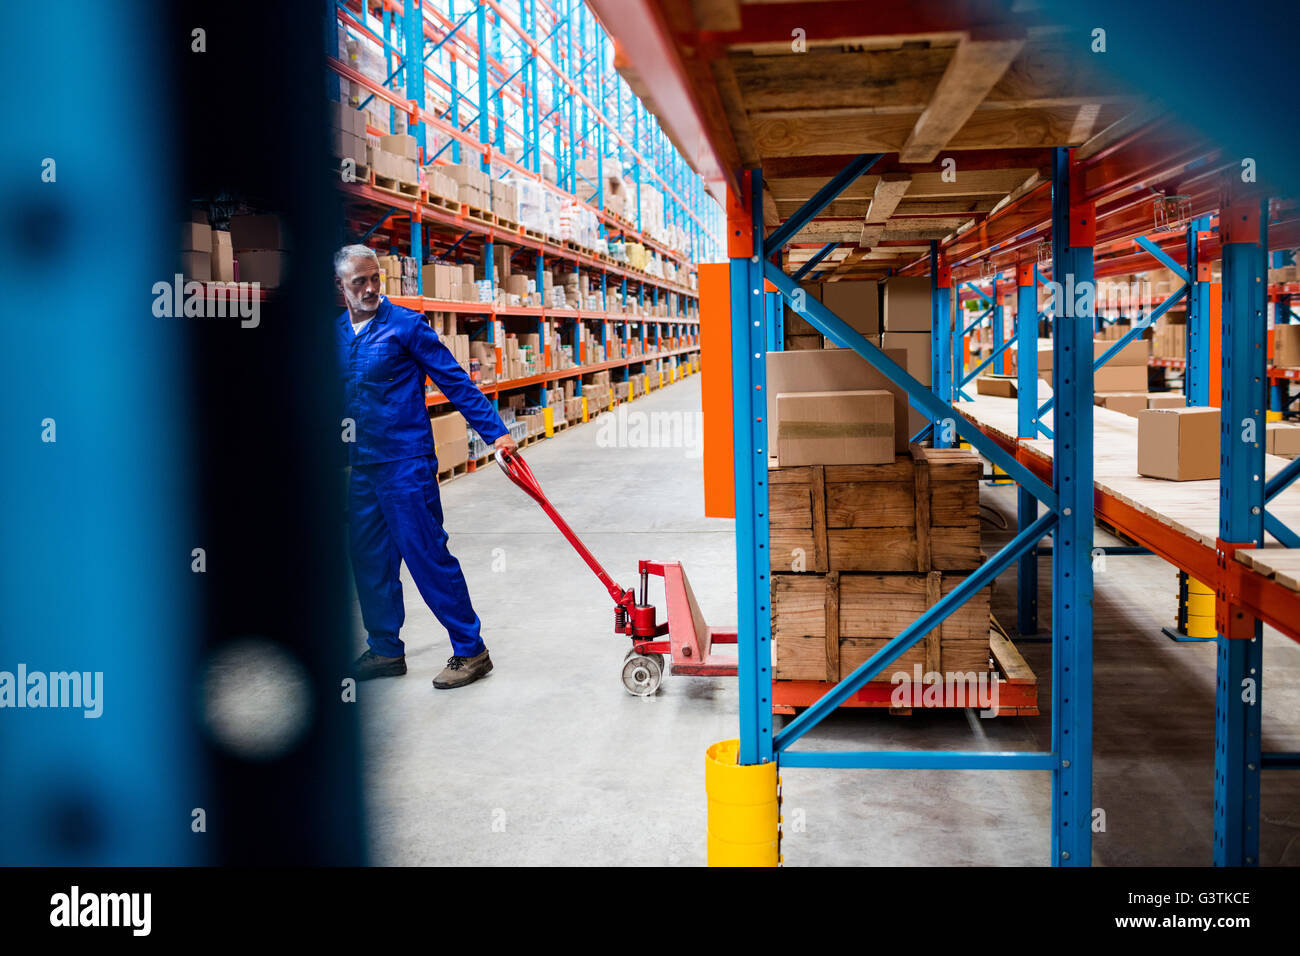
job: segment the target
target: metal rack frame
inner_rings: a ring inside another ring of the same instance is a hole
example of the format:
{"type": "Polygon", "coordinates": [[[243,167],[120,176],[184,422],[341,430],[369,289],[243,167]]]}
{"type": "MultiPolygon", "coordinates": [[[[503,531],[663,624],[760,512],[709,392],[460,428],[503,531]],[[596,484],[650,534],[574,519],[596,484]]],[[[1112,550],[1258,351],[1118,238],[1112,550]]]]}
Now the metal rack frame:
{"type": "MultiPolygon", "coordinates": [[[[876,347],[815,300],[803,296],[804,308],[795,308],[797,284],[770,259],[790,238],[879,157],[859,156],[764,241],[760,171],[748,170],[741,175],[743,196],[728,207],[739,605],[740,763],[806,767],[1048,770],[1053,784],[1052,863],[1084,866],[1091,861],[1091,531],[1093,522],[1091,421],[1092,320],[1056,323],[1055,360],[1063,407],[1054,474],[1045,482],[956,411],[946,396],[947,376],[932,376],[938,384],[924,387],[876,347]],[[937,433],[959,435],[1014,478],[1047,508],[981,567],[779,732],[774,731],[771,702],[771,628],[767,507],[766,390],[767,313],[763,293],[766,281],[777,287],[793,310],[838,345],[855,351],[906,394],[927,415],[937,433]],[[1053,749],[1045,752],[908,752],[795,750],[790,748],[828,715],[1052,530],[1058,542],[1053,551],[1053,749]]],[[[1091,279],[1096,207],[1071,188],[1069,155],[1062,149],[1055,154],[1052,199],[1056,271],[1091,279]]],[[[945,342],[951,288],[946,269],[938,269],[932,284],[932,337],[945,342]]]]}
{"type": "MultiPolygon", "coordinates": [[[[426,165],[477,156],[486,173],[496,168],[541,182],[543,160],[555,163],[559,190],[597,215],[603,236],[640,242],[685,270],[716,253],[722,212],[626,81],[609,70],[614,47],[598,21],[582,1],[499,0],[381,0],[375,17],[342,0],[331,0],[326,7],[326,51],[336,100],[338,77],[346,78],[389,106],[392,119],[403,112],[426,165]],[[631,223],[606,213],[602,176],[590,183],[578,173],[578,159],[610,159],[629,164],[637,201],[631,223]],[[690,249],[683,255],[643,234],[640,203],[642,182],[655,184],[665,197],[665,221],[686,231],[690,249]],[[379,84],[336,58],[339,27],[384,50],[387,79],[379,84]],[[430,156],[430,133],[435,130],[448,140],[430,156]],[[425,109],[426,89],[436,91],[440,106],[425,109]],[[520,149],[518,163],[507,157],[507,149],[520,149]]],[[[378,220],[360,232],[359,239],[386,242],[396,252],[400,243],[419,261],[440,244],[449,256],[469,240],[481,243],[483,259],[490,262],[497,242],[535,254],[539,281],[548,258],[572,264],[574,272],[600,275],[603,308],[569,310],[439,301],[420,295],[393,299],[420,311],[453,312],[487,319],[477,334],[492,343],[503,337],[505,316],[535,316],[540,332],[548,319],[562,321],[561,338],[573,344],[578,373],[612,367],[627,381],[633,366],[698,350],[698,301],[695,287],[651,276],[572,247],[466,217],[419,200],[379,190],[369,183],[340,183],[349,199],[375,211],[378,220]],[[610,297],[659,305],[661,293],[676,294],[677,314],[664,317],[608,312],[610,297]],[[621,359],[583,366],[583,327],[594,321],[600,343],[622,342],[621,359]],[[629,355],[627,345],[635,337],[643,344],[642,355],[629,355]],[[616,293],[607,287],[610,276],[619,280],[616,293]],[[398,219],[410,222],[403,235],[398,219]]],[[[538,386],[538,404],[546,404],[545,375],[497,383],[488,393],[538,386]]]]}

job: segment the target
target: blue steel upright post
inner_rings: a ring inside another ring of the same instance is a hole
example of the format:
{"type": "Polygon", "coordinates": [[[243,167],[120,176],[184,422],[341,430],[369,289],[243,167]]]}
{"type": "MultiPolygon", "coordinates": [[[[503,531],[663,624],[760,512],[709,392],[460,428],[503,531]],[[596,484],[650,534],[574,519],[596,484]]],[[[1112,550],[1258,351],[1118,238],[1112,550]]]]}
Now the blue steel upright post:
{"type": "Polygon", "coordinates": [[[1058,399],[1054,415],[1054,482],[1059,518],[1054,541],[1052,571],[1053,676],[1052,735],[1057,764],[1053,771],[1052,858],[1054,866],[1087,866],[1091,864],[1092,724],[1092,626],[1093,584],[1091,554],[1094,519],[1093,458],[1093,333],[1095,308],[1093,248],[1096,234],[1095,204],[1084,200],[1081,179],[1073,175],[1073,149],[1057,148],[1053,150],[1052,193],[1053,289],[1056,303],[1053,344],[1054,392],[1058,399]]]}
{"type": "MultiPolygon", "coordinates": [[[[1230,553],[1237,547],[1260,547],[1264,536],[1264,457],[1266,378],[1266,272],[1261,248],[1267,248],[1267,205],[1251,199],[1224,204],[1219,215],[1222,258],[1221,448],[1219,546],[1221,563],[1234,560],[1230,553]]],[[[1262,622],[1234,604],[1221,583],[1216,590],[1217,648],[1214,837],[1213,861],[1216,866],[1253,866],[1258,864],[1261,734],[1262,622]]]]}
{"type": "Polygon", "coordinates": [[[729,221],[731,322],[734,433],[738,627],[739,731],[741,765],[768,763],[773,760],[771,686],[770,570],[767,471],[766,345],[764,323],[764,287],[761,171],[753,170],[742,173],[745,192],[740,199],[745,215],[733,215],[729,221]],[[747,246],[735,232],[749,228],[750,238],[747,246]]]}
{"type": "MultiPolygon", "coordinates": [[[[1037,415],[1038,356],[1037,351],[1038,319],[1034,261],[1016,264],[1017,291],[1016,295],[1017,349],[1018,436],[1022,441],[1038,438],[1037,415]]],[[[1018,561],[1017,582],[1017,629],[1022,638],[1038,633],[1038,549],[1032,546],[1018,561]]],[[[1032,494],[1022,487],[1018,487],[1017,512],[1017,528],[1027,528],[1038,516],[1038,503],[1032,494]]]]}

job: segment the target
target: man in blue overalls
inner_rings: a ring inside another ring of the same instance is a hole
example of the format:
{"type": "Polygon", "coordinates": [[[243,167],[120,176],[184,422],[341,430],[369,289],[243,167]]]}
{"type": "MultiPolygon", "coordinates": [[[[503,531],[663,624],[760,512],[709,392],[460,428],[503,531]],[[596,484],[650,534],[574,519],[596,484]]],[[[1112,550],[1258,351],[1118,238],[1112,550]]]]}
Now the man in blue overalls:
{"type": "Polygon", "coordinates": [[[448,548],[436,475],[436,460],[424,389],[426,375],[435,383],[481,437],[500,452],[513,453],[517,446],[492,404],[484,396],[420,313],[394,305],[383,295],[376,252],[364,246],[350,244],[335,255],[335,276],[348,308],[336,321],[337,349],[346,389],[344,439],[349,441],[350,484],[349,491],[350,538],[353,570],[370,648],[355,661],[353,673],[358,680],[405,674],[407,669],[399,632],[405,618],[399,567],[404,560],[422,597],[449,633],[454,653],[432,686],[441,689],[464,686],[487,674],[493,666],[480,634],[480,620],[473,609],[461,567],[448,548]]]}

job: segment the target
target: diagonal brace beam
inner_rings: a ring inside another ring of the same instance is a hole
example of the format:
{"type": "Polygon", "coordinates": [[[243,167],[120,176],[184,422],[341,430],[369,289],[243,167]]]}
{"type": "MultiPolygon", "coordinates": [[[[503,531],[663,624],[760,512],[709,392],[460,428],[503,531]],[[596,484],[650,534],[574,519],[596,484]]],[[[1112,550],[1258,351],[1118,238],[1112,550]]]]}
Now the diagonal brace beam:
{"type": "Polygon", "coordinates": [[[815,217],[849,185],[857,179],[881,158],[882,154],[859,154],[828,182],[793,215],[764,241],[762,255],[765,260],[782,247],[800,230],[815,217]]]}
{"type": "Polygon", "coordinates": [[[835,241],[827,243],[811,258],[796,271],[793,276],[793,280],[797,282],[804,278],[813,269],[832,251],[840,244],[835,241]]]}
{"type": "Polygon", "coordinates": [[[1057,514],[1049,510],[1016,535],[1011,541],[901,632],[781,731],[773,740],[774,749],[781,751],[793,744],[868,682],[877,676],[899,656],[937,627],[968,600],[988,585],[1025,551],[1036,545],[1057,523],[1057,514]]]}

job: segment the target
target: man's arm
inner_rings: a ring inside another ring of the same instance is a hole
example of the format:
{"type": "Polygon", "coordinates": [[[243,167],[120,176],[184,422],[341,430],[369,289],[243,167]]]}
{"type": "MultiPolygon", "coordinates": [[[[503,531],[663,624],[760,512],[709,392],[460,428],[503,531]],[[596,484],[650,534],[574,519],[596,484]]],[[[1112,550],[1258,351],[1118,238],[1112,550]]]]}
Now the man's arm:
{"type": "Polygon", "coordinates": [[[513,451],[515,444],[495,408],[474,383],[433,329],[420,318],[412,322],[408,341],[404,343],[421,370],[436,384],[484,441],[501,446],[506,443],[513,451]]]}

